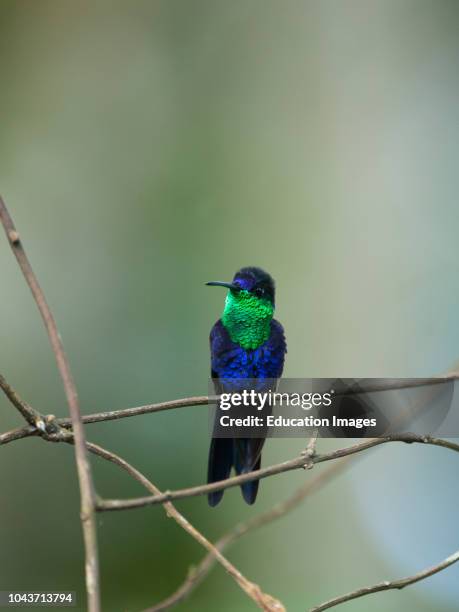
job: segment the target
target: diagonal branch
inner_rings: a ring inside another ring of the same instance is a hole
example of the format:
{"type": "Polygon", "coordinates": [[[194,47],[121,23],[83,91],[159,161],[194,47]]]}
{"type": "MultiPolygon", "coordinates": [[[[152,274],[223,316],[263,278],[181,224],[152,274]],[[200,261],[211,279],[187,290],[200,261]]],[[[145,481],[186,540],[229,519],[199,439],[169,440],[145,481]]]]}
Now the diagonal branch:
{"type": "MultiPolygon", "coordinates": [[[[26,402],[20,398],[13,388],[9,384],[0,373],[0,387],[12,404],[21,414],[33,429],[27,427],[26,429],[33,431],[37,428],[43,430],[44,424],[40,414],[26,402]]],[[[0,441],[2,438],[3,433],[0,437],[0,441]]]]}
{"type": "Polygon", "coordinates": [[[345,595],[340,596],[330,600],[318,606],[311,608],[309,612],[321,612],[338,605],[373,593],[396,589],[400,590],[408,586],[430,577],[440,572],[459,561],[459,550],[438,564],[431,567],[409,577],[391,581],[385,581],[371,586],[358,589],[345,595]]]}
{"type": "MultiPolygon", "coordinates": [[[[239,570],[223,556],[221,552],[184,517],[170,502],[165,502],[164,506],[167,516],[172,518],[214,557],[233,578],[240,587],[259,607],[267,612],[285,612],[285,608],[280,601],[262,591],[259,586],[245,578],[239,570]]],[[[151,492],[157,495],[161,494],[160,490],[148,479],[139,471],[119,456],[95,444],[87,442],[87,447],[89,451],[121,467],[144,487],[151,492]]]]}
{"type": "MultiPolygon", "coordinates": [[[[281,518],[294,509],[305,499],[320,489],[347,466],[353,457],[349,456],[331,465],[324,471],[306,482],[284,501],[277,504],[272,508],[259,514],[245,522],[238,524],[215,543],[215,547],[221,552],[246,534],[281,518]]],[[[174,606],[184,599],[200,584],[210,571],[216,562],[215,556],[210,553],[195,567],[191,569],[183,584],[171,595],[164,600],[144,611],[145,612],[160,612],[174,606]]]]}
{"type": "Polygon", "coordinates": [[[0,220],[3,226],[10,245],[32,294],[44,322],[63,384],[69,409],[75,440],[75,455],[80,489],[81,505],[81,517],[85,546],[86,561],[85,565],[86,583],[89,612],[100,612],[99,571],[95,511],[95,495],[90,467],[86,452],[85,437],[76,388],[60,335],[57,328],[55,320],[23,247],[20,237],[4,202],[0,196],[0,220]]]}

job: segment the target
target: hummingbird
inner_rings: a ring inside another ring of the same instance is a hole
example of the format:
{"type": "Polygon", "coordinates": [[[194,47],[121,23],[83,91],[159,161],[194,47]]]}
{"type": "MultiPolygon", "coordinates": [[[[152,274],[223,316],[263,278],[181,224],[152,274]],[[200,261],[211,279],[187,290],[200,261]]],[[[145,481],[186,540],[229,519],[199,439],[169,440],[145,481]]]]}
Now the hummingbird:
{"type": "MultiPolygon", "coordinates": [[[[278,321],[273,318],[275,303],[275,282],[268,273],[257,267],[245,267],[237,271],[232,282],[212,281],[205,283],[210,286],[219,286],[228,290],[222,315],[213,326],[210,333],[211,374],[217,394],[236,391],[230,381],[236,379],[256,379],[257,390],[267,390],[272,388],[273,380],[280,378],[283,370],[285,354],[287,350],[283,327],[278,321]]],[[[208,461],[208,484],[228,478],[233,467],[237,475],[259,469],[261,465],[261,453],[265,438],[219,438],[213,437],[210,445],[208,461]]],[[[259,481],[250,481],[240,485],[243,498],[249,504],[253,504],[257,496],[259,481]]],[[[211,507],[218,505],[223,496],[224,490],[208,493],[208,502],[211,507]]]]}

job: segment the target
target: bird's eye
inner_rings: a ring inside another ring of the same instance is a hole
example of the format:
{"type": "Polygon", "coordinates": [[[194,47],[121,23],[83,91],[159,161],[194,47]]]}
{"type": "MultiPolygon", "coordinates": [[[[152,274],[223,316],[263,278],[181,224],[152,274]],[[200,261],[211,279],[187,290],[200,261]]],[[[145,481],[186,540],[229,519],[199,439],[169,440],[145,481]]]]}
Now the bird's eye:
{"type": "Polygon", "coordinates": [[[257,297],[263,297],[265,293],[265,290],[263,288],[259,287],[260,288],[256,288],[254,292],[257,297]]]}

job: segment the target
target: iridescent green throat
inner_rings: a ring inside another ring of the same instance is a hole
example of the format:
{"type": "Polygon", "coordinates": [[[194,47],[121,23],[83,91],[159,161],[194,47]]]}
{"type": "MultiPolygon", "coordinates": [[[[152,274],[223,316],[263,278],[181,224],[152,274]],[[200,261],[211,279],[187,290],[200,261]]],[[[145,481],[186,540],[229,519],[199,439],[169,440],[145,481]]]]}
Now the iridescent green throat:
{"type": "Polygon", "coordinates": [[[255,349],[262,345],[269,337],[270,333],[270,325],[273,315],[274,307],[270,301],[255,296],[244,290],[235,293],[230,291],[227,296],[225,304],[225,308],[222,317],[222,321],[224,326],[227,330],[232,341],[238,344],[245,349],[255,349]]]}

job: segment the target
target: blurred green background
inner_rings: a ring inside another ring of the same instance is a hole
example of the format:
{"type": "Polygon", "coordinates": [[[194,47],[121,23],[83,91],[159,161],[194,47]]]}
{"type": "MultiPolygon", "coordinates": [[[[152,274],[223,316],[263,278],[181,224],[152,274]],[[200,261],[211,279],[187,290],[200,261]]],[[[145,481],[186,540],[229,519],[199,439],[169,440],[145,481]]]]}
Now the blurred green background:
{"type": "MultiPolygon", "coordinates": [[[[163,1],[1,0],[0,5],[0,185],[58,321],[76,379],[84,412],[120,408],[207,392],[208,331],[222,309],[224,293],[203,286],[208,279],[229,279],[242,264],[264,266],[277,279],[277,316],[285,326],[289,347],[286,376],[425,376],[442,371],[459,358],[458,295],[459,3],[445,0],[326,0],[322,1],[224,0],[163,1]]],[[[240,540],[227,555],[247,576],[296,611],[366,584],[413,573],[442,559],[459,547],[457,457],[441,449],[390,445],[370,454],[284,519],[240,540]]],[[[80,611],[84,609],[83,556],[73,449],[28,438],[0,448],[0,589],[78,590],[80,611]]],[[[104,611],[134,611],[156,602],[176,588],[204,551],[157,507],[98,516],[104,611]]],[[[164,489],[197,485],[205,481],[208,445],[207,408],[197,407],[86,427],[89,438],[121,454],[164,489]]],[[[40,319],[4,238],[0,238],[0,371],[39,411],[67,414],[62,388],[40,319]]],[[[245,506],[238,490],[227,491],[220,507],[211,510],[203,497],[181,500],[176,506],[212,540],[238,521],[253,516],[292,492],[313,473],[294,472],[263,481],[256,507],[245,506]]],[[[343,609],[358,612],[451,612],[458,609],[457,566],[417,586],[352,602],[343,609]]],[[[219,566],[179,609],[230,612],[255,609],[219,566]]],[[[142,489],[116,468],[93,459],[97,491],[109,498],[143,494],[142,489]]],[[[304,445],[301,440],[270,440],[265,448],[264,465],[293,457],[304,445]]],[[[5,431],[22,423],[7,401],[0,396],[0,430],[5,431]]],[[[321,441],[319,450],[335,443],[321,441]]]]}

